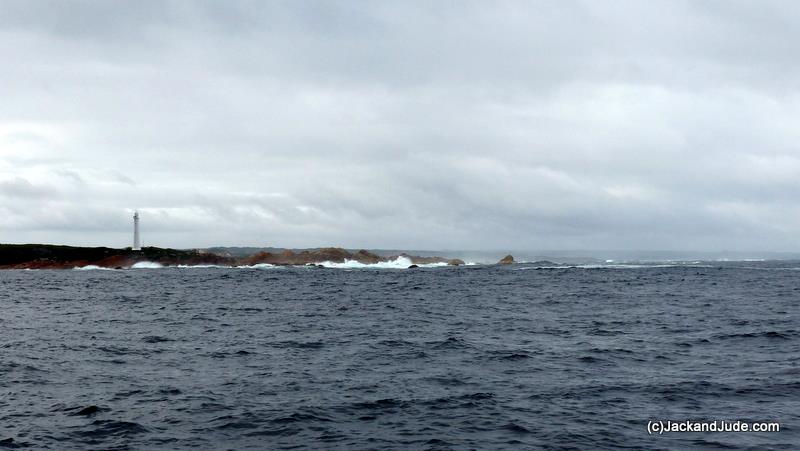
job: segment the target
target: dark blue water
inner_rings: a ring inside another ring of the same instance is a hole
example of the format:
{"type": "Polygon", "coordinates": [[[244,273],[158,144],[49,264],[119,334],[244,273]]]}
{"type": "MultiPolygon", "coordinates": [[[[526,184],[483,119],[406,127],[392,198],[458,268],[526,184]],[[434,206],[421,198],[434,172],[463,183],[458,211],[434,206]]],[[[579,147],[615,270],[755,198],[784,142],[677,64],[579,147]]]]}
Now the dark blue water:
{"type": "Polygon", "coordinates": [[[404,270],[278,269],[169,269],[110,271],[0,271],[0,441],[0,446],[39,449],[604,449],[795,449],[800,443],[800,272],[786,262],[681,267],[534,269],[522,265],[404,270]],[[646,422],[657,419],[778,421],[782,431],[775,433],[696,433],[647,435],[646,422]]]}

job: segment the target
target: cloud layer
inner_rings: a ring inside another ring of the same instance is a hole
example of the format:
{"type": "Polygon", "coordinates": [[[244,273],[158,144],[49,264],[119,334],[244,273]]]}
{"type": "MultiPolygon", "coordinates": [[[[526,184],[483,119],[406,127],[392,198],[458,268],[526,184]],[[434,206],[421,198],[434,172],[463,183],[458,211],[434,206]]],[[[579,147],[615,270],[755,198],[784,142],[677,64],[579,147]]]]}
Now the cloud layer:
{"type": "Polygon", "coordinates": [[[566,1],[562,2],[19,2],[4,2],[0,16],[0,192],[0,242],[43,242],[128,246],[133,209],[141,211],[144,244],[167,246],[253,245],[457,249],[577,249],[800,250],[800,59],[800,9],[795,2],[566,1]]]}

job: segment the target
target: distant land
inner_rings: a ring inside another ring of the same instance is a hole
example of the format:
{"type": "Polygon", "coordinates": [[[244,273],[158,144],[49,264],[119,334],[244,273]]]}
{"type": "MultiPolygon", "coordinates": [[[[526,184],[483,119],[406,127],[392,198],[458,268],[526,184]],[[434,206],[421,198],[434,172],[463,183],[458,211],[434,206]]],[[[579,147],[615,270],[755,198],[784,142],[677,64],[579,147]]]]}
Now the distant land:
{"type": "Polygon", "coordinates": [[[153,247],[145,247],[135,252],[132,248],[80,247],[44,244],[0,244],[0,269],[68,269],[92,265],[100,267],[119,269],[129,268],[139,262],[151,262],[166,266],[187,265],[208,265],[247,266],[259,264],[284,265],[298,265],[319,264],[325,262],[342,263],[346,261],[354,261],[365,264],[373,264],[395,260],[400,257],[405,257],[413,265],[441,263],[451,265],[463,265],[465,261],[455,258],[448,258],[430,255],[423,256],[400,253],[393,255],[381,255],[365,250],[352,251],[336,247],[309,249],[297,251],[287,249],[270,248],[266,250],[259,248],[251,248],[253,252],[247,252],[240,248],[222,248],[183,250],[153,247]]]}
{"type": "MultiPolygon", "coordinates": [[[[353,261],[367,265],[395,261],[400,257],[407,259],[410,265],[438,264],[461,265],[470,262],[485,264],[497,263],[509,255],[512,251],[452,251],[348,249],[336,247],[293,249],[273,247],[215,247],[200,249],[178,249],[154,247],[145,247],[136,252],[130,248],[88,247],[42,244],[0,244],[0,269],[69,269],[91,265],[107,268],[129,268],[140,262],[153,262],[164,266],[193,265],[248,266],[260,264],[283,265],[316,265],[327,262],[338,263],[353,261]]],[[[730,251],[707,252],[655,251],[610,251],[541,251],[535,252],[513,251],[514,261],[550,265],[568,265],[666,262],[768,260],[800,260],[800,254],[789,252],[752,252],[730,251]]]]}
{"type": "MultiPolygon", "coordinates": [[[[790,260],[800,260],[800,252],[750,251],[730,250],[708,251],[676,250],[624,250],[616,249],[572,250],[544,249],[536,250],[514,249],[482,250],[466,250],[444,249],[437,250],[393,249],[368,249],[370,253],[385,257],[407,254],[421,256],[446,256],[450,258],[457,258],[467,262],[490,264],[495,263],[506,255],[512,254],[517,262],[532,262],[549,261],[569,265],[602,264],[611,262],[618,263],[682,262],[703,261],[790,260]]],[[[241,257],[263,252],[279,253],[285,251],[285,248],[268,247],[219,247],[206,248],[207,251],[219,254],[241,257]]],[[[289,249],[295,252],[313,251],[319,248],[309,248],[307,249],[289,249]]]]}

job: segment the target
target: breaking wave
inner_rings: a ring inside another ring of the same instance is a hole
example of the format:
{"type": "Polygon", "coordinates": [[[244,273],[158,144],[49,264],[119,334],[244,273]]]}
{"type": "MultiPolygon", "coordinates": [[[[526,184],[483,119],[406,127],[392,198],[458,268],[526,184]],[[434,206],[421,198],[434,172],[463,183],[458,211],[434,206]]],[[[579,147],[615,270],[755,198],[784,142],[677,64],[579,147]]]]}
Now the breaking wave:
{"type": "MultiPolygon", "coordinates": [[[[278,269],[288,267],[284,265],[277,265],[266,263],[262,263],[250,265],[231,266],[225,265],[204,264],[192,265],[164,265],[156,262],[146,261],[142,261],[134,264],[127,269],[166,269],[170,268],[185,269],[262,269],[278,269]]],[[[408,257],[399,257],[393,260],[380,262],[373,264],[367,264],[359,262],[355,260],[346,260],[343,262],[334,262],[328,261],[319,263],[318,265],[310,264],[305,266],[322,266],[326,268],[345,269],[406,269],[414,263],[408,257]]],[[[112,271],[123,268],[111,268],[94,265],[88,265],[80,267],[74,267],[73,270],[97,270],[112,271]]],[[[447,263],[441,262],[440,263],[416,264],[418,267],[427,268],[448,266],[447,263]]],[[[470,262],[465,264],[465,266],[473,266],[477,263],[470,262]]],[[[305,265],[287,265],[290,266],[303,266],[305,265]]]]}
{"type": "Polygon", "coordinates": [[[131,266],[131,269],[154,269],[163,268],[164,266],[158,263],[154,262],[146,261],[141,261],[143,262],[138,262],[131,266]]]}
{"type": "Polygon", "coordinates": [[[274,264],[262,263],[258,263],[260,264],[248,265],[238,266],[235,268],[252,269],[265,269],[276,268],[280,268],[280,266],[272,265],[274,264]]]}
{"type": "Polygon", "coordinates": [[[551,269],[638,269],[661,268],[712,268],[717,266],[698,261],[684,262],[671,261],[659,262],[645,262],[641,263],[637,262],[601,263],[567,264],[561,264],[550,262],[546,264],[539,264],[539,262],[524,261],[516,263],[521,266],[512,270],[551,269]]]}
{"type": "Polygon", "coordinates": [[[227,269],[232,267],[230,266],[225,265],[205,264],[199,264],[197,265],[182,265],[170,266],[168,267],[181,268],[220,268],[227,269]]]}
{"type": "Polygon", "coordinates": [[[112,271],[115,269],[93,265],[85,265],[87,266],[77,267],[77,266],[72,269],[76,270],[103,270],[112,271]]]}
{"type": "Polygon", "coordinates": [[[629,269],[652,268],[671,268],[675,267],[694,268],[710,268],[714,266],[706,264],[697,264],[667,263],[639,264],[629,263],[621,263],[617,264],[593,264],[575,265],[565,266],[570,267],[588,269],[629,269]]]}
{"type": "MultiPolygon", "coordinates": [[[[360,268],[394,269],[406,269],[414,263],[408,257],[399,257],[394,260],[369,264],[362,263],[355,260],[346,260],[341,263],[327,261],[320,263],[320,265],[329,268],[362,269],[360,268]]],[[[447,266],[447,263],[433,263],[429,264],[418,264],[419,267],[434,267],[447,266]]]]}

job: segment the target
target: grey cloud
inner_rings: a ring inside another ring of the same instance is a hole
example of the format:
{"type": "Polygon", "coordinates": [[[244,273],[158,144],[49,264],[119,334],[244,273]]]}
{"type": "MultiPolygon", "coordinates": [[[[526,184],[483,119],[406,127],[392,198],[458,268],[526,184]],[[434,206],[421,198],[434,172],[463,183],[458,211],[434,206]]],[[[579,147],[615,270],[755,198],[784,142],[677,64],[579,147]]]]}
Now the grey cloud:
{"type": "Polygon", "coordinates": [[[6,215],[0,226],[6,240],[42,239],[85,244],[128,245],[132,210],[141,210],[143,233],[148,243],[175,246],[245,245],[440,248],[621,248],[794,250],[800,223],[796,193],[800,176],[800,117],[798,8],[793,2],[515,2],[114,2],[73,2],[6,2],[0,13],[0,57],[12,63],[0,75],[0,190],[6,215]]]}
{"type": "Polygon", "coordinates": [[[11,198],[22,198],[27,199],[44,198],[52,196],[56,193],[52,188],[45,186],[33,184],[25,178],[17,177],[9,180],[0,180],[0,196],[11,198]]]}
{"type": "Polygon", "coordinates": [[[60,177],[67,180],[71,183],[81,185],[86,184],[82,176],[77,172],[72,170],[66,169],[57,169],[53,171],[54,176],[60,177]]]}

